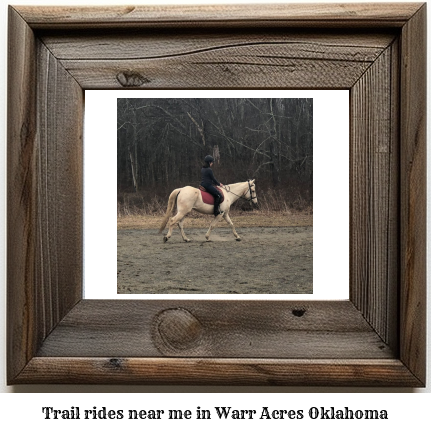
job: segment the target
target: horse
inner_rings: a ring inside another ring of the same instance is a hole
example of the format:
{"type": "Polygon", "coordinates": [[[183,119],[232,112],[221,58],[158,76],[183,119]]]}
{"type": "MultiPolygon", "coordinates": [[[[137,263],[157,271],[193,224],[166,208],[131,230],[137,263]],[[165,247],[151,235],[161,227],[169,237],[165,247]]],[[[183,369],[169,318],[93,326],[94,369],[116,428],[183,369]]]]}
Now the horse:
{"type": "MultiPolygon", "coordinates": [[[[164,228],[168,225],[168,231],[162,241],[167,242],[171,236],[174,225],[177,223],[183,239],[186,243],[191,241],[185,234],[183,227],[185,217],[193,210],[197,211],[204,214],[214,214],[214,205],[204,203],[200,189],[190,186],[176,189],[170,194],[166,213],[158,233],[163,233],[164,228]],[[176,202],[177,208],[176,216],[172,216],[176,202]]],[[[208,242],[211,232],[222,218],[229,224],[237,241],[242,240],[237,233],[230,217],[229,212],[231,205],[239,199],[242,198],[257,206],[258,205],[255,187],[255,180],[248,180],[248,181],[226,185],[223,186],[224,201],[219,205],[221,213],[214,218],[210,225],[205,237],[208,242]]]]}

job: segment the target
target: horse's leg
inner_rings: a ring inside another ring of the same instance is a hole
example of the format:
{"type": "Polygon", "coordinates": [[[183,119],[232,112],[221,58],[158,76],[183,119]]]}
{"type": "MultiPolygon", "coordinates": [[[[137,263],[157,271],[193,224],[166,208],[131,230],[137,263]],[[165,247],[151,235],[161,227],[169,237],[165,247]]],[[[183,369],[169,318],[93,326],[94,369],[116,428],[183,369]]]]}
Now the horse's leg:
{"type": "Polygon", "coordinates": [[[171,237],[174,225],[178,224],[180,229],[183,240],[187,242],[190,241],[186,236],[183,229],[183,221],[186,216],[190,213],[195,206],[196,200],[200,198],[200,194],[198,190],[194,188],[190,187],[183,187],[177,195],[177,202],[176,200],[177,211],[176,215],[170,218],[168,222],[168,232],[163,239],[164,243],[171,237]]]}
{"type": "Polygon", "coordinates": [[[182,237],[185,242],[189,242],[191,241],[185,234],[183,227],[185,216],[180,220],[178,221],[178,225],[181,232],[182,237]]]}
{"type": "Polygon", "coordinates": [[[228,212],[225,212],[223,215],[223,216],[226,221],[231,227],[233,233],[237,241],[241,241],[241,239],[239,235],[238,235],[236,231],[233,223],[232,220],[231,220],[228,212]]]}
{"type": "Polygon", "coordinates": [[[166,242],[168,241],[172,234],[173,229],[175,225],[185,218],[186,214],[182,213],[183,212],[178,212],[175,216],[171,217],[168,222],[168,231],[166,235],[165,237],[164,235],[163,241],[166,242]]]}
{"type": "Polygon", "coordinates": [[[211,223],[207,232],[205,236],[206,240],[209,241],[209,239],[211,232],[215,227],[219,221],[220,221],[223,216],[223,214],[220,214],[216,216],[211,223]]]}

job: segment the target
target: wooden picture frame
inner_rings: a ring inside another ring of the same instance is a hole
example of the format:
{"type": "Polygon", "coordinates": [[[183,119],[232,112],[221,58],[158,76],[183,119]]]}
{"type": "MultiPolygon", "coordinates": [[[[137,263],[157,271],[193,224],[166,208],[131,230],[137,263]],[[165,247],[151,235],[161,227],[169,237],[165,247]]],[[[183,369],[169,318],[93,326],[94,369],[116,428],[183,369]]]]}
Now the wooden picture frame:
{"type": "Polygon", "coordinates": [[[422,3],[227,5],[212,7],[9,7],[7,172],[7,384],[36,383],[184,384],[374,386],[425,386],[425,356],[426,288],[425,275],[426,89],[426,4],[422,3]],[[350,299],[346,301],[82,300],[83,260],[82,158],[84,90],[119,88],[239,88],[350,89],[350,299]]]}

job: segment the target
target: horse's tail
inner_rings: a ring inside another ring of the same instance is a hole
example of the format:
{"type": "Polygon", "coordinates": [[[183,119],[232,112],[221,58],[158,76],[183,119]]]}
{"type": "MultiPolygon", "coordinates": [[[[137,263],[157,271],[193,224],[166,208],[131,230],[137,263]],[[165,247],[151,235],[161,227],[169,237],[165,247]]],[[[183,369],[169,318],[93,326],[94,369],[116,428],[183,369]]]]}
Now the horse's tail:
{"type": "Polygon", "coordinates": [[[176,201],[181,189],[175,189],[170,195],[169,197],[167,209],[166,213],[162,221],[159,231],[161,234],[173,212],[176,201]]]}

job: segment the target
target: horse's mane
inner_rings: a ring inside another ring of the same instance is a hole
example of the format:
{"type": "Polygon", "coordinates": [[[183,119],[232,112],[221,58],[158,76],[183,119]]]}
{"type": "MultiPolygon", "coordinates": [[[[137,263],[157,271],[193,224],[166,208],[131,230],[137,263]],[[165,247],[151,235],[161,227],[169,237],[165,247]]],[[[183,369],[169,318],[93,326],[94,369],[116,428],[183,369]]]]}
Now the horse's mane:
{"type": "Polygon", "coordinates": [[[239,185],[244,183],[248,183],[247,182],[252,180],[245,180],[245,181],[233,183],[231,183],[225,186],[232,186],[239,185]]]}

